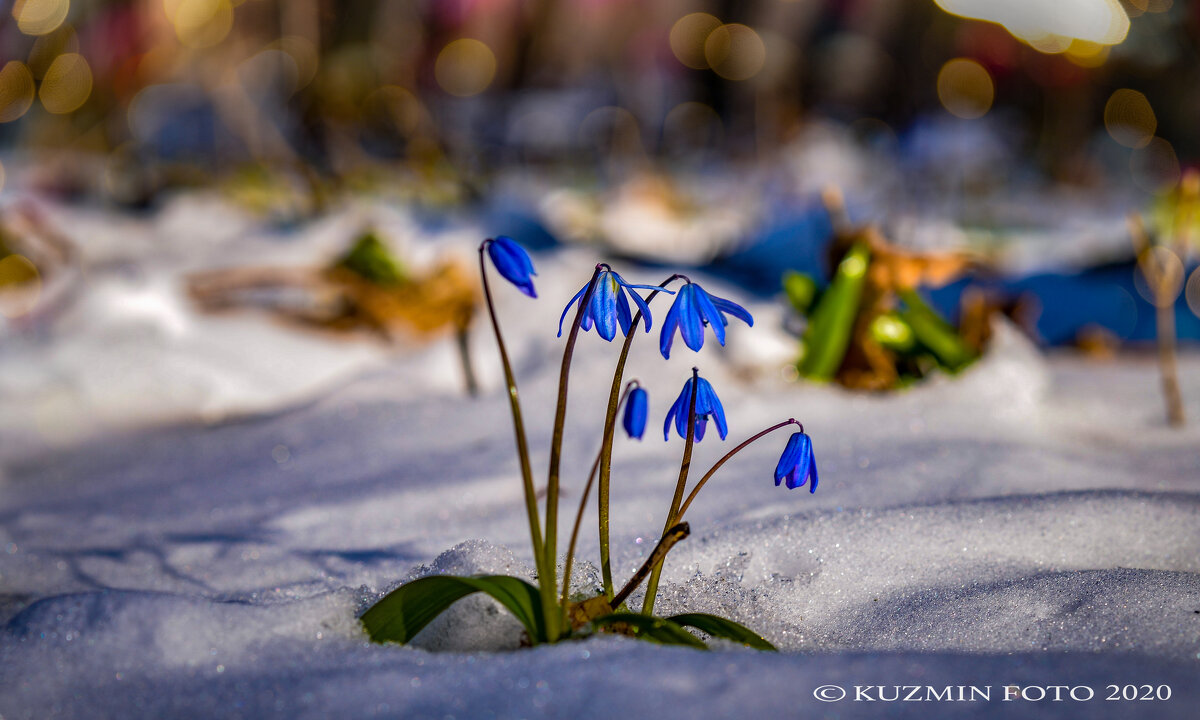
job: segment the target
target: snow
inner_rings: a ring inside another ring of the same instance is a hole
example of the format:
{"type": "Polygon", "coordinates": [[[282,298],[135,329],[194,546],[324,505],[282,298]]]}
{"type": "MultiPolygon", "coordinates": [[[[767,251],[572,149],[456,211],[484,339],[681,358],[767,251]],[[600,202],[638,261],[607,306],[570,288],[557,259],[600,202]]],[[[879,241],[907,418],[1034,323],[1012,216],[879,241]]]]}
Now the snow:
{"type": "MultiPolygon", "coordinates": [[[[1095,699],[1036,702],[1038,717],[1193,717],[1200,652],[1200,355],[1185,351],[1180,370],[1190,427],[1166,428],[1153,357],[1132,354],[1105,364],[1065,355],[1042,356],[1009,326],[999,326],[992,353],[958,378],[941,377],[900,394],[873,396],[790,382],[780,370],[789,343],[776,307],[753,302],[754,328],[732,322],[725,350],[709,335],[699,355],[677,345],[669,362],[659,357],[655,332],[636,341],[628,370],[649,389],[652,421],[642,442],[618,439],[613,477],[613,570],[624,581],[652,546],[673,488],[682,442],[660,440],[653,419],[662,417],[695,363],[720,395],[730,421],[730,439],[704,438],[693,463],[701,471],[742,438],[793,415],[813,437],[822,479],[817,494],[774,487],[770,473],[787,437],[783,431],[753,446],[717,474],[688,513],[693,532],[667,560],[657,610],[721,612],[761,632],[784,651],[777,655],[724,646],[706,653],[609,637],[521,651],[518,625],[487,599],[466,599],[407,647],[370,645],[354,619],[370,603],[405,580],[432,573],[532,573],[513,439],[488,327],[477,324],[472,339],[484,390],[475,400],[463,395],[450,341],[392,351],[297,333],[257,315],[201,317],[181,297],[178,282],[185,272],[226,263],[319,263],[370,219],[424,263],[443,250],[467,257],[483,231],[461,223],[434,237],[398,210],[369,205],[344,208],[285,241],[251,222],[223,216],[232,260],[212,242],[113,260],[117,248],[98,248],[79,300],[33,338],[8,333],[0,357],[4,439],[0,446],[0,713],[4,717],[709,717],[1028,716],[1030,701],[1004,701],[1004,686],[1087,686],[1095,699]],[[988,701],[884,704],[854,700],[854,686],[988,686],[988,701]],[[1109,684],[1170,685],[1169,701],[1107,701],[1109,684]],[[827,683],[850,689],[846,701],[824,704],[813,693],[827,683]],[[65,387],[52,414],[30,398],[52,387],[65,387]]],[[[537,256],[537,302],[498,283],[499,311],[517,370],[536,472],[545,467],[559,363],[558,314],[600,259],[581,249],[537,256]]],[[[617,347],[589,333],[579,338],[564,449],[563,534],[598,442],[617,347]]],[[[585,516],[575,587],[596,586],[595,510],[585,516]]],[[[120,228],[152,237],[166,227],[188,229],[177,208],[120,228]]],[[[68,229],[119,222],[101,213],[62,209],[68,229]]],[[[656,282],[670,272],[616,266],[631,282],[656,282]]],[[[695,274],[709,292],[743,301],[735,287],[695,274]]],[[[668,304],[655,301],[656,328],[668,304]]]]}

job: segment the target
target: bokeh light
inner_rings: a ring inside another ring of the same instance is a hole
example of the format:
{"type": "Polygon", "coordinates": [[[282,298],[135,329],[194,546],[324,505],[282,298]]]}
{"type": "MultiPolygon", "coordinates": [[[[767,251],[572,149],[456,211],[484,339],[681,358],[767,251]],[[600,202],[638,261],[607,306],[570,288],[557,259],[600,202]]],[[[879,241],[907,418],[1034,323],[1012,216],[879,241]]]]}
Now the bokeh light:
{"type": "Polygon", "coordinates": [[[960,118],[971,119],[983,116],[990,109],[994,99],[994,87],[991,77],[985,68],[976,61],[963,58],[957,58],[947,62],[942,66],[937,79],[937,90],[939,99],[947,111],[960,118]]]}
{"type": "Polygon", "coordinates": [[[0,71],[0,123],[13,121],[24,115],[33,103],[35,92],[35,86],[33,77],[28,67],[22,62],[14,60],[8,62],[0,71]]]}
{"type": "Polygon", "coordinates": [[[163,0],[164,10],[181,44],[187,47],[197,49],[211,47],[221,42],[229,33],[233,25],[233,7],[229,0],[163,0]]]}
{"type": "Polygon", "coordinates": [[[292,35],[280,38],[273,46],[288,54],[295,64],[297,72],[295,91],[297,91],[307,86],[317,74],[319,63],[319,55],[315,44],[307,38],[292,35]]]}
{"type": "Polygon", "coordinates": [[[725,24],[709,33],[704,45],[704,55],[707,63],[712,70],[725,79],[736,81],[746,80],[756,75],[763,67],[766,57],[766,47],[758,33],[748,26],[740,24],[725,24]]]}
{"type": "Polygon", "coordinates": [[[1135,270],[1134,283],[1138,292],[1147,303],[1162,307],[1169,307],[1174,304],[1182,289],[1184,277],[1184,266],[1178,255],[1168,247],[1159,245],[1149,248],[1150,258],[1145,258],[1144,263],[1158,269],[1155,274],[1160,278],[1159,288],[1151,288],[1141,268],[1135,270]]]}
{"type": "Polygon", "coordinates": [[[70,0],[16,0],[12,9],[12,14],[20,31],[28,35],[43,35],[54,31],[65,21],[70,9],[70,0]]]}
{"type": "Polygon", "coordinates": [[[1185,293],[1186,303],[1193,314],[1200,318],[1200,267],[1196,267],[1191,274],[1186,284],[1185,293]]]}
{"type": "Polygon", "coordinates": [[[1078,66],[1088,68],[1094,68],[1102,65],[1107,61],[1112,47],[1078,39],[1072,40],[1066,51],[1066,56],[1069,61],[1078,66]]]}
{"type": "Polygon", "coordinates": [[[1137,186],[1148,193],[1156,194],[1169,191],[1177,185],[1181,176],[1180,164],[1174,149],[1171,144],[1162,138],[1156,136],[1143,147],[1136,150],[1131,155],[1130,162],[1132,177],[1137,186]]]}
{"type": "Polygon", "coordinates": [[[710,66],[705,56],[705,46],[710,34],[723,24],[719,19],[708,13],[698,12],[683,16],[672,26],[669,36],[669,43],[675,57],[684,65],[693,69],[708,69],[710,66]]]}
{"type": "Polygon", "coordinates": [[[17,254],[10,254],[0,260],[0,315],[10,319],[18,318],[26,314],[34,308],[41,294],[41,279],[37,267],[24,256],[17,254]]]}
{"type": "Polygon", "coordinates": [[[1130,89],[1118,89],[1109,97],[1104,110],[1104,124],[1110,136],[1121,145],[1132,148],[1144,147],[1151,141],[1157,128],[1157,118],[1147,98],[1140,92],[1130,89]]]}
{"type": "MultiPolygon", "coordinates": [[[[1045,47],[1056,47],[1059,41],[1050,39],[1054,36],[1065,38],[1068,44],[1073,38],[1107,45],[1120,44],[1125,38],[1129,29],[1129,19],[1118,0],[1024,0],[934,0],[937,5],[947,12],[957,16],[993,22],[1003,26],[1015,37],[1027,42],[1040,51],[1045,47]]],[[[1056,53],[1067,49],[1065,45],[1056,53]]]]}
{"type": "Polygon", "coordinates": [[[47,111],[57,114],[69,113],[79,108],[89,97],[92,89],[93,77],[88,63],[82,55],[74,53],[69,53],[58,56],[45,72],[39,92],[39,98],[47,111]]]}
{"type": "Polygon", "coordinates": [[[470,38],[462,38],[448,43],[438,55],[435,66],[435,77],[440,87],[448,93],[460,97],[472,96],[482,92],[489,87],[495,76],[497,65],[496,57],[488,45],[478,40],[470,38]]]}
{"type": "Polygon", "coordinates": [[[73,27],[69,24],[65,24],[53,32],[40,36],[34,41],[27,60],[27,64],[34,78],[40,79],[44,76],[51,63],[59,56],[66,53],[77,53],[80,49],[77,35],[73,27]]]}

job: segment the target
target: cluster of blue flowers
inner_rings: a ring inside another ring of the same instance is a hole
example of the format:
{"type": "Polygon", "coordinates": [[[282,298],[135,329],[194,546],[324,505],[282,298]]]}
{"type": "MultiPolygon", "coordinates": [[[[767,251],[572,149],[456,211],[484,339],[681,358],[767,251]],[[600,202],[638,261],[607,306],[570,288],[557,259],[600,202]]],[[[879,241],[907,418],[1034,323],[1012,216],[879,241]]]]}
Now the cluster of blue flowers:
{"type": "MultiPolygon", "coordinates": [[[[640,311],[647,334],[653,325],[648,302],[634,290],[641,289],[668,293],[675,297],[662,325],[659,346],[663,358],[669,358],[676,331],[690,350],[699,351],[705,342],[705,327],[710,328],[720,344],[724,346],[729,315],[753,326],[752,314],[737,303],[712,295],[690,279],[676,292],[659,286],[631,284],[606,265],[601,265],[595,277],[572,297],[560,317],[559,337],[568,312],[575,303],[589,297],[579,322],[583,331],[594,328],[605,341],[613,341],[618,327],[627,337],[634,322],[630,298],[640,311]]],[[[695,425],[692,431],[696,443],[703,439],[709,419],[713,421],[722,440],[727,437],[728,428],[723,407],[711,384],[698,376],[688,379],[667,414],[664,424],[664,438],[669,439],[672,422],[679,436],[686,438],[688,418],[695,381],[695,425]]],[[[776,468],[775,481],[777,486],[786,479],[786,487],[793,489],[809,484],[810,492],[816,491],[818,475],[810,437],[802,431],[791,436],[776,468]]],[[[487,243],[487,251],[497,271],[526,295],[536,297],[532,277],[536,274],[531,259],[521,246],[507,236],[498,236],[487,243]]],[[[626,401],[622,424],[630,437],[640,439],[644,434],[648,411],[648,397],[645,389],[639,386],[631,391],[626,401]]]]}

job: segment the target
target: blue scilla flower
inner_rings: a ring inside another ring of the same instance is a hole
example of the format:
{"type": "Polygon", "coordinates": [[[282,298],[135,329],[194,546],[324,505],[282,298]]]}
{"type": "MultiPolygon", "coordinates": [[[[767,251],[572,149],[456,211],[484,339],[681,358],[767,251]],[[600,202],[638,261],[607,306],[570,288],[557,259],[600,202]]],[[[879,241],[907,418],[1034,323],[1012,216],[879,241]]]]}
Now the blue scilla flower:
{"type": "Polygon", "coordinates": [[[810,493],[815,493],[818,483],[818,473],[810,437],[801,431],[792,434],[778,462],[774,477],[776,486],[786,478],[786,488],[791,489],[800,488],[811,479],[810,488],[810,493]]]}
{"type": "Polygon", "coordinates": [[[502,235],[485,242],[488,254],[497,271],[506,279],[516,286],[520,291],[532,298],[537,297],[531,277],[537,274],[528,253],[510,237],[502,235]]]}
{"type": "Polygon", "coordinates": [[[660,340],[660,350],[664,358],[668,358],[677,327],[687,347],[698,352],[704,344],[704,326],[710,326],[719,342],[725,345],[725,325],[729,324],[724,314],[730,314],[752,326],[753,318],[747,310],[734,302],[710,295],[698,284],[689,282],[680,289],[663,323],[660,340]]]}
{"type": "Polygon", "coordinates": [[[703,438],[707,422],[710,416],[715,421],[721,440],[726,438],[728,429],[723,408],[710,383],[697,375],[686,381],[680,394],[668,412],[664,425],[664,439],[669,439],[669,433],[672,420],[680,437],[686,438],[687,426],[693,381],[697,382],[694,439],[697,443],[703,438]]]}
{"type": "MultiPolygon", "coordinates": [[[[630,284],[606,265],[601,265],[604,269],[594,278],[595,288],[580,321],[580,327],[585,331],[590,330],[594,323],[599,335],[609,342],[613,340],[618,324],[624,335],[628,335],[632,321],[631,310],[626,295],[626,289],[640,310],[645,322],[645,330],[649,332],[652,320],[649,307],[646,301],[631,289],[636,288],[674,293],[656,286],[630,284]]],[[[558,334],[561,338],[563,321],[571,307],[584,296],[590,285],[586,285],[572,298],[561,315],[558,334]]]]}
{"type": "Polygon", "coordinates": [[[623,423],[625,430],[630,438],[641,439],[644,433],[647,421],[648,409],[648,395],[645,389],[639,386],[632,389],[626,401],[623,423]]]}

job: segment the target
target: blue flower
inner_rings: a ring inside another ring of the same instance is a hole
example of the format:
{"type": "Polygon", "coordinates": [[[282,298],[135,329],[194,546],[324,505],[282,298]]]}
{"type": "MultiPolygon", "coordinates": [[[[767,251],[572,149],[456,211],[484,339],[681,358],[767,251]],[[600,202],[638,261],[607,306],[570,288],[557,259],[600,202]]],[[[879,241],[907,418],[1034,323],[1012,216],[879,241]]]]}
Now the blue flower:
{"type": "Polygon", "coordinates": [[[629,437],[639,439],[643,436],[647,420],[648,410],[648,393],[640,386],[633,389],[626,400],[625,411],[623,417],[623,425],[629,437]]]}
{"type": "Polygon", "coordinates": [[[802,432],[797,432],[791,436],[778,462],[774,477],[776,486],[786,478],[786,488],[794,489],[804,486],[811,478],[810,493],[815,493],[818,483],[818,473],[810,437],[802,432]]]}
{"type": "Polygon", "coordinates": [[[509,236],[498,236],[493,239],[485,242],[489,256],[498,272],[525,294],[533,298],[537,297],[531,277],[537,274],[530,258],[526,251],[509,236]]]}
{"type": "Polygon", "coordinates": [[[660,350],[664,358],[668,358],[676,328],[680,331],[686,345],[694,351],[699,351],[704,344],[704,325],[711,327],[719,342],[725,344],[725,325],[729,324],[724,314],[730,314],[752,326],[753,318],[745,308],[728,300],[709,295],[700,285],[689,281],[678,293],[663,323],[660,340],[660,350]]]}
{"type": "MultiPolygon", "coordinates": [[[[631,296],[644,317],[646,333],[650,330],[652,320],[648,304],[632,288],[656,290],[674,294],[657,286],[628,284],[618,273],[606,268],[595,277],[595,288],[581,318],[580,327],[586,332],[595,324],[598,334],[606,340],[611,341],[615,336],[618,324],[623,334],[628,335],[632,321],[632,315],[625,291],[631,296]]],[[[565,308],[561,316],[558,334],[561,338],[563,321],[571,307],[584,296],[590,286],[586,285],[573,297],[565,308]]]]}
{"type": "Polygon", "coordinates": [[[668,412],[664,425],[664,439],[669,439],[669,433],[672,420],[680,437],[686,438],[688,416],[691,399],[693,378],[698,384],[696,392],[695,425],[694,439],[697,443],[703,438],[707,422],[710,416],[715,420],[720,438],[725,440],[728,430],[723,408],[710,383],[702,378],[695,376],[686,381],[679,396],[668,412]]]}

